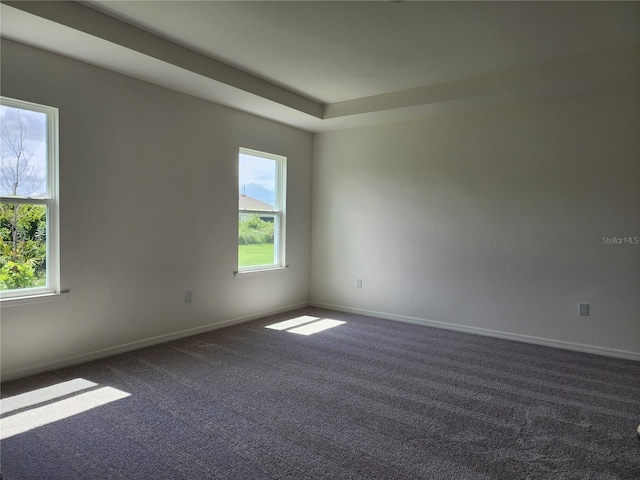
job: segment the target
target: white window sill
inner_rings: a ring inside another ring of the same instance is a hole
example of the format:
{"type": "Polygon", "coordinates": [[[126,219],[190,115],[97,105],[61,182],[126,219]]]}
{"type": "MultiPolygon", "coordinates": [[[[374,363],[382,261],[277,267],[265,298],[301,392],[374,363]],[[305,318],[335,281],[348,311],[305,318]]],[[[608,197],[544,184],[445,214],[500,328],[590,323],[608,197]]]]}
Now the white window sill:
{"type": "Polygon", "coordinates": [[[253,274],[266,272],[283,271],[287,269],[288,265],[284,266],[271,266],[259,268],[234,271],[234,276],[236,277],[245,275],[249,274],[253,274]]]}
{"type": "Polygon", "coordinates": [[[0,299],[0,305],[2,308],[32,304],[42,303],[56,301],[64,301],[68,299],[69,292],[63,292],[59,293],[51,293],[27,296],[13,297],[4,298],[0,299]]]}

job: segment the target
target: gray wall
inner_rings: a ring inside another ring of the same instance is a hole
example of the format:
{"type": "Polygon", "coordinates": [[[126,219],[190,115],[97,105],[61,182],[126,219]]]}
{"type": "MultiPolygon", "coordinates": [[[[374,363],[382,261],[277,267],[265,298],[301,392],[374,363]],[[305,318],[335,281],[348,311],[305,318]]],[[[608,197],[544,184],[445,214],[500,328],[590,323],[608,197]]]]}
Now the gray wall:
{"type": "Polygon", "coordinates": [[[71,292],[65,301],[2,308],[2,374],[7,378],[156,341],[171,335],[309,303],[310,225],[312,138],[311,134],[10,41],[2,41],[2,95],[60,108],[61,284],[71,292]],[[288,156],[287,260],[290,267],[282,271],[233,277],[237,262],[237,153],[240,146],[288,156]],[[193,290],[193,304],[184,304],[184,290],[193,290]]]}
{"type": "Polygon", "coordinates": [[[313,302],[318,305],[580,349],[640,358],[640,245],[602,245],[602,237],[640,236],[640,95],[637,88],[550,100],[390,125],[313,135],[20,44],[2,41],[2,95],[60,107],[61,260],[62,288],[71,290],[66,301],[2,308],[2,376],[6,379],[289,308],[313,302]],[[237,149],[242,146],[288,156],[287,268],[280,272],[233,277],[236,265],[237,149]],[[579,301],[592,305],[589,318],[576,315],[579,301]],[[186,289],[194,291],[194,302],[186,305],[182,298],[186,289]],[[356,289],[356,278],[363,279],[363,289],[356,289]]]}
{"type": "Polygon", "coordinates": [[[411,122],[315,135],[313,176],[312,304],[360,312],[371,312],[391,318],[424,323],[437,322],[455,328],[640,359],[640,245],[603,245],[602,237],[640,236],[640,99],[638,87],[517,105],[411,122]],[[578,302],[590,303],[590,317],[578,317],[578,302]],[[356,278],[363,280],[363,289],[356,289],[356,278]]]}

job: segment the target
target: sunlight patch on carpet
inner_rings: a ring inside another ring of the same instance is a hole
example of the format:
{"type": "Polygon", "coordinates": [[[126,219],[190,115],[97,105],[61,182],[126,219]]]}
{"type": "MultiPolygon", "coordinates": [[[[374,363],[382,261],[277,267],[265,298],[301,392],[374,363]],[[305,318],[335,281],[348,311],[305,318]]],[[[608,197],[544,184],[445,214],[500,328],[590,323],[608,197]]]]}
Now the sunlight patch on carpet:
{"type": "Polygon", "coordinates": [[[322,319],[312,323],[288,330],[288,332],[293,333],[304,335],[309,335],[323,331],[338,326],[347,322],[342,321],[326,319],[322,319]]]}
{"type": "Polygon", "coordinates": [[[3,415],[16,410],[22,410],[18,412],[0,419],[0,439],[5,439],[51,423],[56,422],[130,396],[130,394],[111,387],[103,387],[86,391],[90,388],[97,387],[98,384],[80,378],[0,400],[0,411],[3,415]],[[61,397],[66,397],[59,400],[52,401],[61,397]]]}
{"type": "Polygon", "coordinates": [[[302,335],[309,335],[333,328],[347,322],[329,319],[322,319],[318,317],[303,315],[303,316],[269,325],[264,328],[267,328],[277,330],[286,330],[287,332],[302,335]]]}
{"type": "Polygon", "coordinates": [[[270,325],[266,326],[266,328],[277,330],[286,330],[290,328],[296,327],[303,324],[319,320],[319,317],[314,317],[306,315],[301,316],[296,318],[280,322],[270,325]]]}
{"type": "Polygon", "coordinates": [[[79,391],[98,386],[96,383],[80,378],[60,383],[51,386],[42,388],[0,400],[0,411],[2,415],[18,409],[24,408],[65,396],[79,391]]]}

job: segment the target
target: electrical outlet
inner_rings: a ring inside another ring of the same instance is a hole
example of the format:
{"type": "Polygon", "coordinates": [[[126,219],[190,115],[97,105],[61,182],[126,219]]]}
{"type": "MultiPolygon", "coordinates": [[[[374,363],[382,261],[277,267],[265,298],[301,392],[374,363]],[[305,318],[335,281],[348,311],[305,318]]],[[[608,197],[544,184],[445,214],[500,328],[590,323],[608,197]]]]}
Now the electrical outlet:
{"type": "Polygon", "coordinates": [[[185,291],[185,294],[184,299],[185,303],[191,303],[192,301],[192,291],[188,290],[189,291],[185,291]]]}
{"type": "Polygon", "coordinates": [[[356,288],[361,289],[362,287],[362,279],[357,279],[356,282],[356,288]]]}
{"type": "Polygon", "coordinates": [[[589,314],[589,304],[584,303],[580,303],[579,306],[579,315],[582,316],[588,316],[589,314]]]}

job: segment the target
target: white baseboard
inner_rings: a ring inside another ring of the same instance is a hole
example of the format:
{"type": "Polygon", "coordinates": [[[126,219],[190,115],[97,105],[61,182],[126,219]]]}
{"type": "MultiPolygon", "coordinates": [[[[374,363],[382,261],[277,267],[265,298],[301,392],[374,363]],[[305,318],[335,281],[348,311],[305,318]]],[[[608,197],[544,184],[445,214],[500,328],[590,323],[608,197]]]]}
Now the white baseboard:
{"type": "Polygon", "coordinates": [[[13,370],[2,374],[2,382],[24,377],[31,375],[86,362],[162,343],[242,323],[252,320],[309,306],[306,302],[254,314],[225,320],[211,324],[144,339],[90,352],[21,369],[13,370]]]}
{"type": "Polygon", "coordinates": [[[344,306],[315,302],[311,302],[310,306],[332,310],[364,315],[420,325],[493,337],[552,347],[619,358],[640,361],[640,352],[629,351],[563,341],[506,332],[429,320],[418,318],[344,306]]]}

